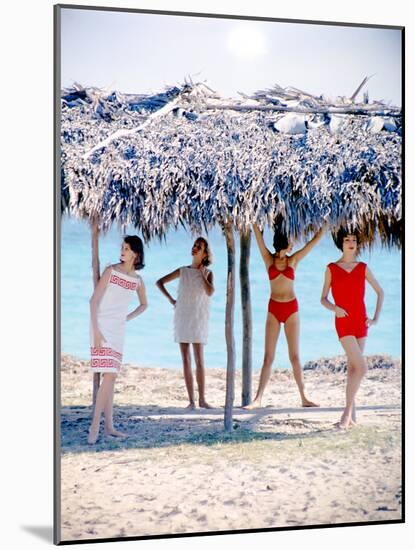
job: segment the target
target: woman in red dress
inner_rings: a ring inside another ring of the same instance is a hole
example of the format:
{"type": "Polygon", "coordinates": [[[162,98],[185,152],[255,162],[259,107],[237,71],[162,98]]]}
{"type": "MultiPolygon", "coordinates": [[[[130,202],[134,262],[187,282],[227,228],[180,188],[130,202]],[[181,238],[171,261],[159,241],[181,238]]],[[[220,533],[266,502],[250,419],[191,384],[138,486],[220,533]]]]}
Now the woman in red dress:
{"type": "Polygon", "coordinates": [[[367,371],[367,367],[363,354],[368,328],[378,321],[383,301],[384,294],[382,289],[370,270],[365,263],[356,261],[359,245],[357,235],[341,229],[337,234],[335,240],[336,245],[343,253],[339,260],[327,266],[321,300],[322,305],[335,313],[335,327],[341,344],[346,353],[348,365],[347,370],[346,405],[338,425],[339,428],[346,429],[353,424],[352,413],[355,397],[361,382],[367,371]],[[377,301],[375,313],[373,318],[367,317],[364,299],[366,279],[377,294],[377,301]],[[330,288],[334,303],[328,300],[330,288]]]}

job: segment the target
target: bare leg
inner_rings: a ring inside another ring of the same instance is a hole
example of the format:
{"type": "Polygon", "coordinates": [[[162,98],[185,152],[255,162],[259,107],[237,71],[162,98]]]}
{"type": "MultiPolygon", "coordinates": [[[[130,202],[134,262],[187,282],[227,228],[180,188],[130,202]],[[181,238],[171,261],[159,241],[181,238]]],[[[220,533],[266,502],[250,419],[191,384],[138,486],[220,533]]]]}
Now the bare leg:
{"type": "Polygon", "coordinates": [[[289,358],[292,366],[294,377],[300,393],[302,405],[304,407],[318,407],[319,405],[311,401],[306,397],[302,370],[299,357],[299,332],[300,324],[298,311],[291,315],[284,324],[284,328],[288,346],[289,354],[289,358]]]}
{"type": "Polygon", "coordinates": [[[268,313],[265,332],[265,349],[263,365],[261,369],[259,385],[254,401],[250,404],[242,408],[249,410],[260,407],[263,394],[270,377],[272,365],[275,355],[275,351],[280,331],[280,322],[270,313],[268,313]]]}
{"type": "Polygon", "coordinates": [[[367,371],[367,367],[361,350],[364,348],[364,341],[359,344],[358,340],[353,336],[344,336],[340,341],[346,353],[348,361],[348,365],[346,391],[346,405],[337,427],[344,429],[348,429],[352,422],[352,413],[354,401],[361,382],[367,371]]]}
{"type": "MultiPolygon", "coordinates": [[[[350,424],[354,427],[357,423],[356,413],[355,400],[353,403],[352,412],[352,416],[350,424]]],[[[366,339],[366,337],[358,339],[357,340],[357,341],[363,355],[366,339]]]]}
{"type": "Polygon", "coordinates": [[[105,435],[109,435],[117,437],[126,438],[128,437],[128,434],[118,431],[114,428],[113,421],[113,408],[114,388],[116,377],[118,375],[109,373],[104,375],[104,377],[111,377],[109,380],[109,384],[112,384],[112,388],[110,390],[109,396],[104,408],[105,427],[104,431],[105,435]]]}
{"type": "Polygon", "coordinates": [[[214,408],[206,402],[205,395],[205,376],[204,363],[203,344],[195,343],[193,345],[193,349],[196,366],[196,378],[198,387],[199,399],[199,407],[210,409],[214,408]]]}
{"type": "Polygon", "coordinates": [[[99,388],[96,401],[93,419],[89,430],[88,443],[91,444],[95,444],[96,440],[98,439],[101,415],[105,408],[109,400],[111,400],[111,394],[113,393],[116,374],[110,373],[104,373],[103,380],[99,388]]]}
{"type": "Polygon", "coordinates": [[[190,409],[195,409],[195,403],[193,381],[193,376],[191,368],[190,344],[186,343],[180,343],[180,349],[182,357],[184,377],[189,400],[189,405],[186,407],[190,409]]]}

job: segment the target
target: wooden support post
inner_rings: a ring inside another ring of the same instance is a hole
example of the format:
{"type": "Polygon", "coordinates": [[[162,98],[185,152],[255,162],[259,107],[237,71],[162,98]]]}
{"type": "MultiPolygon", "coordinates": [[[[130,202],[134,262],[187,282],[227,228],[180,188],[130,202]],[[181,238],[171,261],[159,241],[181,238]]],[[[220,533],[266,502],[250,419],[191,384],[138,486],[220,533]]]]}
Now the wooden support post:
{"type": "MultiPolygon", "coordinates": [[[[91,239],[92,265],[93,285],[94,290],[100,278],[99,251],[99,224],[95,218],[91,223],[91,239]]],[[[93,378],[93,387],[92,410],[92,415],[94,414],[94,410],[98,391],[100,386],[100,381],[101,377],[100,373],[94,373],[93,378]]]]}
{"type": "Polygon", "coordinates": [[[224,232],[226,240],[227,250],[227,287],[226,300],[225,323],[225,334],[227,349],[226,397],[225,404],[224,427],[226,432],[231,432],[233,428],[232,418],[234,397],[235,367],[235,352],[234,329],[235,282],[235,247],[232,224],[228,222],[224,228],[224,232]]]}
{"type": "Polygon", "coordinates": [[[241,232],[240,237],[240,279],[241,297],[242,317],[243,333],[242,356],[242,406],[248,405],[252,399],[252,314],[250,294],[249,267],[251,236],[251,232],[249,228],[246,232],[241,232]]]}

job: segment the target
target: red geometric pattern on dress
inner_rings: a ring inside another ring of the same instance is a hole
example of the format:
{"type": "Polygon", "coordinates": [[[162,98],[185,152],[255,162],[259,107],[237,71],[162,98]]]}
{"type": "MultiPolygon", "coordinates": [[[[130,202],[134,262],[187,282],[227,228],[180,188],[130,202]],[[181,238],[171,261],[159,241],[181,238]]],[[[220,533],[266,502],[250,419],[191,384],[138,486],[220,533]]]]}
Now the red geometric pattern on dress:
{"type": "Polygon", "coordinates": [[[91,367],[94,368],[113,368],[117,370],[119,370],[120,365],[119,364],[115,359],[109,358],[92,358],[91,361],[91,367]]]}
{"type": "Polygon", "coordinates": [[[136,290],[137,288],[137,283],[135,282],[126,281],[126,280],[113,274],[110,279],[110,283],[116,284],[127,290],[136,290]]]}
{"type": "Polygon", "coordinates": [[[122,360],[122,354],[116,351],[109,347],[92,347],[90,348],[91,352],[91,356],[110,356],[115,358],[119,361],[121,362],[122,360]]]}

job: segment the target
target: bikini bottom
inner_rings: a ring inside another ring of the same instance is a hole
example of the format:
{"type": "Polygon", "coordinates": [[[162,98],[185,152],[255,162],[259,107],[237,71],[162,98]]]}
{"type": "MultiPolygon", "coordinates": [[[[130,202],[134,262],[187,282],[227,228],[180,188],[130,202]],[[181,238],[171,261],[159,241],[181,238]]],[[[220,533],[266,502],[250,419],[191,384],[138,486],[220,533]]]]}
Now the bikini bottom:
{"type": "Polygon", "coordinates": [[[285,323],[291,315],[299,310],[298,303],[297,299],[295,297],[293,300],[286,302],[277,301],[270,298],[268,306],[268,312],[272,314],[280,323],[285,323]]]}

